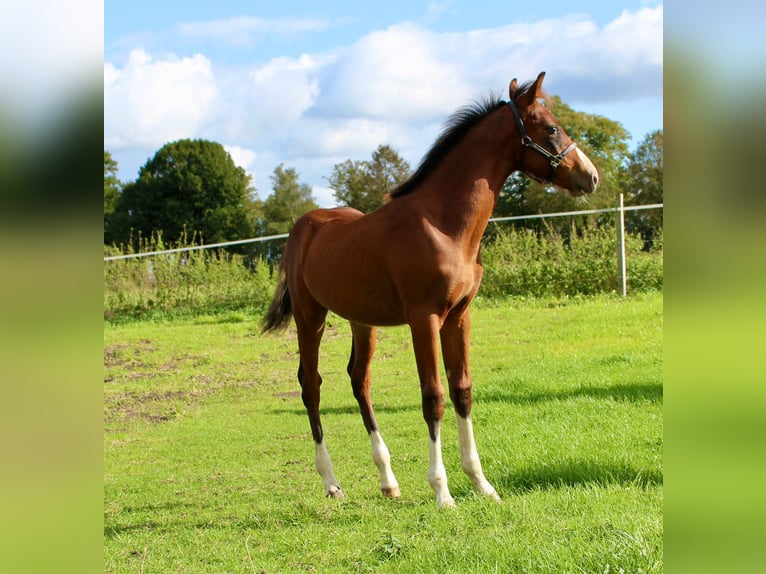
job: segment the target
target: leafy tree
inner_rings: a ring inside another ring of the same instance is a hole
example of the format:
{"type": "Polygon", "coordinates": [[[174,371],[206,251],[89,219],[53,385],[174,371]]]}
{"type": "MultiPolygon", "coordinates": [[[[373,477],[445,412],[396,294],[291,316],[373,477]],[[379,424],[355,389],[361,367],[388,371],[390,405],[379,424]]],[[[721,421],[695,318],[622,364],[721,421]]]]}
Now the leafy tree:
{"type": "Polygon", "coordinates": [[[410,168],[407,162],[399,156],[398,152],[389,145],[381,145],[373,152],[371,160],[363,161],[357,161],[348,160],[333,167],[332,175],[327,179],[330,185],[334,190],[334,197],[339,204],[355,208],[365,213],[369,213],[382,206],[385,201],[385,195],[395,187],[406,180],[409,175],[410,168]]]}
{"type": "MultiPolygon", "coordinates": [[[[586,198],[574,198],[549,184],[540,184],[517,172],[506,180],[495,207],[494,217],[583,210],[614,206],[614,199],[622,184],[625,163],[629,157],[627,141],[628,134],[621,124],[601,116],[575,111],[557,96],[553,96],[550,101],[551,111],[582,151],[589,156],[599,171],[600,181],[598,191],[586,198]]],[[[571,228],[571,220],[528,220],[522,224],[528,227],[540,229],[553,227],[567,236],[571,228]]],[[[583,218],[591,223],[596,223],[598,216],[583,218]]]]}
{"type": "Polygon", "coordinates": [[[104,243],[112,243],[111,219],[120,197],[121,189],[121,184],[117,178],[118,164],[112,157],[110,152],[104,150],[104,243]]]}
{"type": "MultiPolygon", "coordinates": [[[[274,235],[288,233],[297,219],[309,211],[318,207],[312,196],[311,186],[300,182],[296,169],[279,164],[275,169],[271,177],[273,193],[263,202],[262,211],[262,218],[260,227],[263,235],[274,235]]],[[[270,241],[261,244],[260,254],[273,263],[280,257],[285,241],[270,241]]]]}
{"type": "Polygon", "coordinates": [[[280,164],[275,169],[271,177],[272,185],[272,194],[263,202],[263,216],[265,223],[265,232],[270,235],[275,234],[287,233],[298,218],[307,212],[318,207],[312,196],[312,191],[310,185],[300,182],[297,171],[293,168],[285,168],[284,164],[280,164]]]}
{"type": "Polygon", "coordinates": [[[134,238],[138,235],[148,236],[155,232],[161,232],[166,238],[173,239],[181,237],[183,233],[199,233],[204,242],[213,243],[252,237],[254,233],[254,190],[250,185],[250,178],[242,168],[236,166],[221,144],[205,140],[184,139],[164,145],[141,169],[137,180],[125,186],[114,212],[114,240],[127,243],[132,233],[134,238]]]}
{"type": "MultiPolygon", "coordinates": [[[[663,130],[656,130],[647,134],[631,156],[626,170],[625,185],[625,205],[645,205],[663,202],[663,130]]],[[[663,209],[653,209],[629,212],[626,215],[626,225],[631,232],[639,232],[649,247],[657,235],[662,230],[663,220],[663,209]]]]}

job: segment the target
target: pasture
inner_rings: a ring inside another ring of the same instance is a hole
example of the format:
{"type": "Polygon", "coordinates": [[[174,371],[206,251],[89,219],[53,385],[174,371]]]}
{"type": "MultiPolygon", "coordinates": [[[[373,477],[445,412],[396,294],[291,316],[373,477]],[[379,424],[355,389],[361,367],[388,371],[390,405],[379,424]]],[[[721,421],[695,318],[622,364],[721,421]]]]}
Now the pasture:
{"type": "Polygon", "coordinates": [[[448,407],[442,431],[444,460],[457,508],[438,511],[428,481],[428,431],[422,417],[419,385],[407,327],[379,329],[371,396],[403,495],[398,501],[381,497],[368,439],[345,370],[351,343],[348,324],[331,314],[321,348],[322,410],[326,441],[346,497],[338,500],[324,499],[321,479],[314,469],[314,448],[296,377],[298,361],[295,327],[280,335],[260,335],[260,317],[238,312],[154,322],[104,323],[104,571],[109,573],[336,572],[662,572],[662,396],[662,293],[650,292],[623,299],[611,295],[474,304],[471,361],[474,384],[474,427],[485,474],[503,499],[502,505],[478,496],[460,467],[454,412],[448,407]]]}

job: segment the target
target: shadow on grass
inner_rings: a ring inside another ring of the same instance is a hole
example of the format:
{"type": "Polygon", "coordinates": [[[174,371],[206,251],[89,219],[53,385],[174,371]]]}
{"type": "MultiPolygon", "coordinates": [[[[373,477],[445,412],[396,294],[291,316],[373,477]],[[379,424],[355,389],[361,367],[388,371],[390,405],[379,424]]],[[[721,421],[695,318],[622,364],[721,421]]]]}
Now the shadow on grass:
{"type": "MultiPolygon", "coordinates": [[[[412,405],[399,405],[395,406],[381,405],[374,405],[374,409],[375,413],[388,413],[393,414],[413,411],[421,411],[421,404],[414,404],[412,405]]],[[[334,407],[320,406],[320,412],[322,415],[329,414],[349,414],[359,416],[360,410],[357,404],[334,407]]],[[[306,416],[306,411],[299,398],[296,403],[301,406],[294,408],[285,408],[275,409],[270,412],[276,414],[288,414],[306,416]]]]}
{"type": "MultiPolygon", "coordinates": [[[[475,404],[496,402],[520,405],[541,403],[547,401],[563,401],[568,399],[587,398],[602,400],[608,400],[634,402],[661,402],[663,397],[663,385],[659,383],[637,383],[599,387],[593,386],[557,392],[520,393],[491,391],[482,392],[480,387],[474,387],[474,394],[475,404]]],[[[391,406],[375,404],[374,408],[376,413],[398,413],[421,410],[421,404],[391,406]]],[[[347,405],[337,407],[321,407],[321,414],[359,414],[359,407],[355,404],[347,405]]],[[[293,408],[279,408],[271,411],[275,414],[305,415],[306,411],[297,396],[297,406],[293,408]]]]}
{"type": "Polygon", "coordinates": [[[639,488],[647,488],[663,485],[663,475],[661,469],[636,468],[630,465],[618,463],[608,464],[584,460],[586,461],[567,461],[551,464],[541,463],[521,468],[495,479],[495,485],[500,491],[522,493],[534,490],[547,490],[573,486],[588,485],[605,486],[613,484],[632,486],[639,488]]]}
{"type": "Polygon", "coordinates": [[[497,402],[515,404],[533,404],[548,401],[584,398],[592,398],[602,400],[608,400],[634,402],[661,402],[663,397],[663,385],[659,383],[636,383],[605,386],[589,386],[570,390],[553,392],[519,393],[497,391],[481,392],[480,387],[475,393],[476,403],[487,402],[497,402]]]}

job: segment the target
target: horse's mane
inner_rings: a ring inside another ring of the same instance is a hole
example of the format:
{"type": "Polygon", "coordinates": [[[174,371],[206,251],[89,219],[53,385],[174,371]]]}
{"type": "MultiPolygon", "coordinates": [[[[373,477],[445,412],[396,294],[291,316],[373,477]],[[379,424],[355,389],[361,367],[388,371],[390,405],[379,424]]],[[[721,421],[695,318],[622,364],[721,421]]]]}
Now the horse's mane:
{"type": "MultiPolygon", "coordinates": [[[[388,194],[390,199],[398,198],[411,192],[422,184],[426,178],[441,162],[452,149],[465,137],[467,133],[489,114],[506,104],[496,93],[491,93],[480,100],[472,103],[457,110],[446,122],[442,132],[422,160],[415,172],[405,181],[388,194]]],[[[519,87],[512,96],[514,100],[531,88],[533,82],[527,82],[519,87]]]]}

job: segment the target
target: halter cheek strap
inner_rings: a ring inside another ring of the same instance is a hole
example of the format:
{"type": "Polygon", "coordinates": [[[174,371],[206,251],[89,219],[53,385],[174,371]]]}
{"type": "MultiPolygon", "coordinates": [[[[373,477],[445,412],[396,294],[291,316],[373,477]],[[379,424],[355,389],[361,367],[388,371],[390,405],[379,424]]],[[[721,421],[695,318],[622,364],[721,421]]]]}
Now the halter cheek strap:
{"type": "Polygon", "coordinates": [[[527,148],[531,148],[539,153],[549,160],[550,164],[550,171],[548,177],[545,181],[547,183],[551,182],[557,167],[563,160],[566,155],[576,148],[576,144],[573,140],[564,150],[556,154],[553,154],[545,148],[534,142],[526,131],[517,108],[512,99],[507,102],[512,111],[519,131],[521,136],[521,142],[522,146],[521,151],[520,170],[524,172],[525,154],[527,148]]]}

